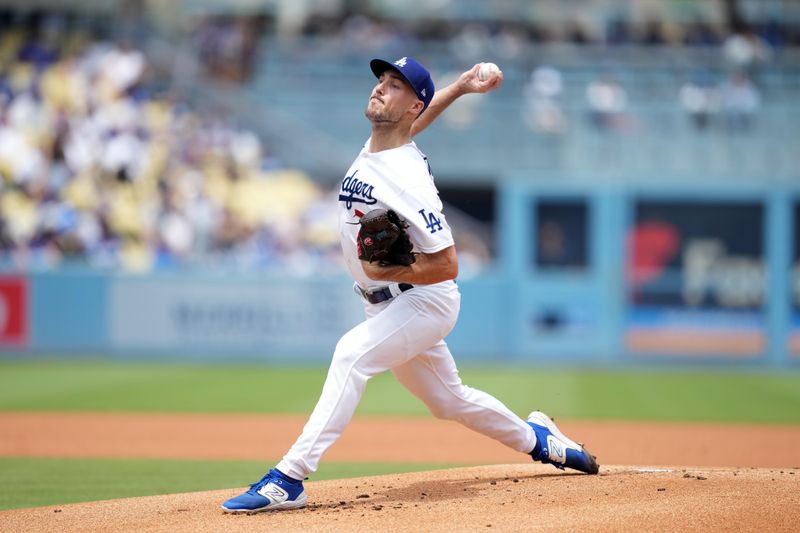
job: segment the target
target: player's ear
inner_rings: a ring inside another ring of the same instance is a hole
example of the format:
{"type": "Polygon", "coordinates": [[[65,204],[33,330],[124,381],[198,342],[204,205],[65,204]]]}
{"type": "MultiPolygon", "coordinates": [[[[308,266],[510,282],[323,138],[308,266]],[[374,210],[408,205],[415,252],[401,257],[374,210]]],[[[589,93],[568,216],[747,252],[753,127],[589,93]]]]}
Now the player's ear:
{"type": "Polygon", "coordinates": [[[417,117],[420,115],[424,108],[424,102],[421,100],[417,100],[415,104],[410,108],[410,112],[415,116],[413,117],[417,117]]]}

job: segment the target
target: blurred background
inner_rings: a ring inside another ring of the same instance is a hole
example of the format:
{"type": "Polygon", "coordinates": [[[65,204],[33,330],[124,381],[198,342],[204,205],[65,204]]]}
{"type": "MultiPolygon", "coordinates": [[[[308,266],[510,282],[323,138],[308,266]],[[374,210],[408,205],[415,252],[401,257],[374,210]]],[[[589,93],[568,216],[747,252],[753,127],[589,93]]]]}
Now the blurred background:
{"type": "Polygon", "coordinates": [[[411,55],[428,65],[439,88],[479,61],[497,62],[506,76],[500,91],[463,97],[415,140],[429,158],[459,249],[464,307],[449,343],[460,361],[602,365],[700,362],[743,367],[796,368],[800,359],[800,2],[792,0],[461,0],[189,0],[162,2],[151,0],[0,0],[0,351],[21,355],[51,354],[277,362],[326,362],[341,334],[363,315],[343,266],[336,230],[336,193],[342,177],[370,133],[362,111],[375,80],[367,65],[370,58],[411,55]]]}

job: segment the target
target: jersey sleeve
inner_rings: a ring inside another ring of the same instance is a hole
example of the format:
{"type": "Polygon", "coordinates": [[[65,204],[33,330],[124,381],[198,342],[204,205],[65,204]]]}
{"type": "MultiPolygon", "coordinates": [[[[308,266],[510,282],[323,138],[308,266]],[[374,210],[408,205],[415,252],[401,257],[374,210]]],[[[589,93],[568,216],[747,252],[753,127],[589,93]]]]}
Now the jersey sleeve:
{"type": "Polygon", "coordinates": [[[392,207],[409,225],[407,230],[416,251],[427,253],[434,253],[445,249],[454,244],[451,229],[442,211],[442,203],[434,187],[417,187],[405,190],[399,197],[392,207]]]}

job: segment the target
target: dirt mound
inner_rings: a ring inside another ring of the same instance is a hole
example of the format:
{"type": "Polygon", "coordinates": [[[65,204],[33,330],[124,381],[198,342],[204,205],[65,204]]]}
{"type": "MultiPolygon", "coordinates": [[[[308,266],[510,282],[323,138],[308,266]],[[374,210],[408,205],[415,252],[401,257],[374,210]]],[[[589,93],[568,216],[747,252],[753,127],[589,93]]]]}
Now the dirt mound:
{"type": "MultiPolygon", "coordinates": [[[[658,465],[694,464],[698,467],[601,467],[601,476],[562,473],[549,466],[531,464],[527,458],[456,424],[431,419],[356,418],[325,460],[352,461],[444,461],[485,463],[521,462],[420,473],[306,483],[311,504],[302,510],[244,516],[224,515],[219,504],[242,489],[137,498],[0,512],[0,531],[254,531],[472,531],[479,527],[505,531],[556,530],[709,530],[796,531],[800,518],[800,474],[797,451],[800,446],[800,427],[568,421],[558,423],[564,432],[586,442],[604,465],[611,463],[658,465]],[[750,444],[753,437],[770,444],[769,453],[754,452],[750,444]],[[415,436],[427,435],[423,443],[415,436]]],[[[71,413],[0,413],[0,456],[62,457],[217,458],[235,459],[279,457],[298,434],[306,417],[253,415],[178,415],[71,413]],[[246,439],[261,443],[250,455],[241,455],[246,439]]]]}
{"type": "Polygon", "coordinates": [[[115,500],[0,512],[0,531],[136,531],[203,532],[268,530],[273,531],[471,531],[488,528],[505,531],[563,530],[712,530],[795,531],[800,519],[800,469],[666,468],[618,466],[602,467],[600,476],[564,473],[543,465],[518,465],[514,464],[452,469],[428,472],[305,483],[311,504],[306,509],[249,515],[224,515],[218,504],[241,491],[237,489],[115,500]]]}

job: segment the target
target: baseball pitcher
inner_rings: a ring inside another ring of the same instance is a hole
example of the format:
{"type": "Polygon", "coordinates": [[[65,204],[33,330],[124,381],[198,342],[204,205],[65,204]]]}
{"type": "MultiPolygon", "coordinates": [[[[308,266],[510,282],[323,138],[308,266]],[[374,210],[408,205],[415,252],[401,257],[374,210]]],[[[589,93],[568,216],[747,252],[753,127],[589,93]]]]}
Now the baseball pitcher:
{"type": "Polygon", "coordinates": [[[409,56],[391,62],[379,59],[371,60],[370,68],[378,80],[369,97],[364,115],[372,125],[371,135],[342,180],[338,197],[340,238],[346,264],[354,280],[354,291],[364,304],[366,320],[344,334],[336,346],[321,396],[300,436],[280,462],[242,494],[221,504],[226,512],[247,513],[304,507],[308,501],[301,482],[317,470],[322,455],[339,437],[351,419],[370,378],[388,370],[438,418],[454,420],[538,461],[591,474],[599,472],[597,462],[584,448],[561,433],[549,417],[536,410],[524,421],[493,396],[462,384],[445,338],[455,325],[460,307],[460,294],[455,281],[459,267],[453,239],[426,157],[411,139],[462,94],[494,91],[502,82],[502,72],[494,68],[484,75],[480,64],[463,73],[458,80],[436,93],[428,70],[409,56]]]}

